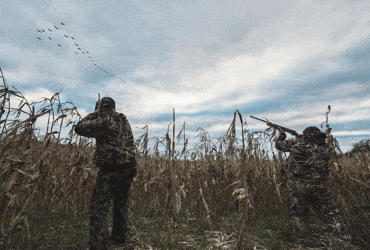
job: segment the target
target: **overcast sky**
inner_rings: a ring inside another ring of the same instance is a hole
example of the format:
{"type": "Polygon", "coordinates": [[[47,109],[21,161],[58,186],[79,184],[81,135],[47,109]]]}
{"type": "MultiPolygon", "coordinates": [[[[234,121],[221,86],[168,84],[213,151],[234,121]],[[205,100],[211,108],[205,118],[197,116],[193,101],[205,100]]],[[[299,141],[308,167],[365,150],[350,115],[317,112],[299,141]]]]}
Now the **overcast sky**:
{"type": "Polygon", "coordinates": [[[148,125],[150,136],[164,136],[172,119],[172,109],[176,110],[176,124],[179,128],[186,121],[187,136],[191,139],[197,135],[197,127],[203,127],[213,139],[225,134],[232,120],[234,111],[238,109],[252,131],[266,129],[266,124],[250,119],[250,115],[267,118],[271,121],[293,129],[300,133],[308,126],[320,126],[324,120],[328,105],[332,105],[329,120],[334,135],[338,140],[343,151],[349,150],[353,143],[369,137],[370,105],[369,93],[370,87],[370,1],[364,1],[306,1],[239,1],[137,0],[133,1],[117,0],[49,0],[2,0],[1,4],[0,29],[1,44],[0,51],[0,65],[9,84],[15,86],[30,100],[47,97],[58,91],[62,91],[62,99],[72,101],[84,116],[93,110],[98,93],[115,99],[118,111],[126,115],[133,129],[136,138],[143,133],[141,127],[148,125]]]}

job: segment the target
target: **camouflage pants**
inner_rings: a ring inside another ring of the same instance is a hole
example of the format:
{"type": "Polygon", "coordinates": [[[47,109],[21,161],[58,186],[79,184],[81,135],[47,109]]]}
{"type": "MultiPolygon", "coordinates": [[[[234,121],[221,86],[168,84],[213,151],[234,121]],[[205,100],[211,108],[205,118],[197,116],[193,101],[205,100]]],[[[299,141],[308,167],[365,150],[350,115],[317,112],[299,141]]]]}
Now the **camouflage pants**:
{"type": "Polygon", "coordinates": [[[97,249],[102,250],[109,249],[110,243],[110,238],[107,220],[111,201],[113,198],[113,227],[111,237],[123,241],[125,240],[125,236],[128,230],[128,210],[127,205],[129,197],[129,192],[131,183],[136,173],[136,168],[128,172],[124,173],[120,172],[100,171],[98,174],[94,190],[90,207],[90,250],[97,249]]]}
{"type": "Polygon", "coordinates": [[[290,180],[288,184],[288,188],[290,192],[292,201],[290,208],[290,216],[292,225],[297,237],[304,240],[308,240],[308,238],[314,239],[326,235],[333,235],[341,238],[347,242],[350,238],[346,230],[345,222],[335,205],[334,198],[329,188],[325,186],[325,183],[313,184],[300,180],[290,180]]]}

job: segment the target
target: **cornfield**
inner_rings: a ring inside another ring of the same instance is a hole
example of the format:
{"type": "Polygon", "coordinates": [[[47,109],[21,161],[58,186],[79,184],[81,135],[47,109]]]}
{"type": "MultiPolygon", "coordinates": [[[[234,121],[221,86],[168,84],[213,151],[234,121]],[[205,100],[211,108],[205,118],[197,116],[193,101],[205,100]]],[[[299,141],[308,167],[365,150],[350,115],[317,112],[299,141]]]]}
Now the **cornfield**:
{"type": "MultiPolygon", "coordinates": [[[[133,183],[131,193],[131,207],[149,211],[160,211],[159,226],[176,225],[180,218],[188,223],[192,218],[192,214],[199,213],[208,223],[209,249],[259,249],[249,237],[247,217],[256,214],[268,213],[273,209],[287,206],[288,200],[282,174],[286,161],[286,155],[273,150],[276,131],[271,129],[260,132],[250,132],[237,109],[226,136],[211,141],[207,132],[199,127],[196,146],[189,150],[184,125],[177,134],[175,124],[175,114],[172,123],[172,135],[170,125],[164,138],[154,138],[154,147],[149,148],[149,133],[146,125],[143,135],[136,140],[137,156],[139,166],[138,174],[133,183]],[[233,234],[227,235],[218,232],[214,226],[217,215],[235,212],[239,215],[233,234]],[[242,138],[236,137],[238,129],[242,138]]],[[[62,206],[71,213],[88,209],[90,198],[98,170],[93,163],[94,144],[92,140],[77,136],[73,130],[76,119],[82,119],[77,109],[71,102],[62,102],[58,93],[41,101],[29,103],[23,95],[14,87],[10,89],[3,78],[3,85],[0,91],[0,177],[2,181],[0,192],[0,240],[2,246],[8,246],[21,230],[28,232],[37,225],[31,224],[26,212],[30,208],[46,210],[62,206]],[[47,117],[47,125],[45,134],[36,134],[35,121],[41,117],[47,117]],[[21,102],[17,107],[11,107],[13,97],[21,102]],[[68,130],[68,137],[63,136],[63,130],[68,130]]],[[[370,249],[370,155],[365,151],[350,158],[343,156],[336,140],[332,137],[328,119],[329,109],[324,123],[330,146],[337,156],[333,158],[330,165],[332,174],[329,183],[347,223],[355,245],[362,249],[370,249]]],[[[148,245],[138,240],[141,249],[151,249],[148,245]]]]}

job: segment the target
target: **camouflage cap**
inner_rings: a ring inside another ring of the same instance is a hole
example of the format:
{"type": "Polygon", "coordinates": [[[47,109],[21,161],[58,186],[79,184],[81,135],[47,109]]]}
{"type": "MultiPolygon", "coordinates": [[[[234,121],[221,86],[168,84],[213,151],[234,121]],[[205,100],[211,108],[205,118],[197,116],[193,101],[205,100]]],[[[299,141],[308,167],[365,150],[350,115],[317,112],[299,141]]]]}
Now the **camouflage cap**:
{"type": "Polygon", "coordinates": [[[326,134],[324,133],[318,128],[314,126],[309,126],[311,127],[307,127],[303,132],[304,137],[310,140],[325,140],[326,138],[326,134]]]}
{"type": "Polygon", "coordinates": [[[115,111],[115,102],[112,98],[108,97],[103,97],[101,100],[101,104],[100,102],[101,108],[106,109],[114,109],[115,111]]]}

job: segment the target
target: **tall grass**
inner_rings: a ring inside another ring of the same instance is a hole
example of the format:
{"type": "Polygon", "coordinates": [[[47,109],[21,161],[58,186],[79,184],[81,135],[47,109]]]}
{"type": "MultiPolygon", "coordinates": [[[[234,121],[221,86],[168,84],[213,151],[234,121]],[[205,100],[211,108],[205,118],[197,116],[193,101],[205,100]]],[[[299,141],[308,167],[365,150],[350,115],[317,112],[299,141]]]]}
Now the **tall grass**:
{"type": "Polygon", "coordinates": [[[50,98],[45,98],[39,102],[29,103],[25,97],[14,88],[10,90],[3,77],[3,86],[0,90],[1,129],[0,140],[1,144],[0,149],[0,177],[2,181],[0,192],[0,236],[3,244],[10,242],[18,227],[29,226],[28,219],[24,214],[25,209],[30,206],[41,206],[49,209],[49,204],[67,204],[67,208],[76,210],[81,207],[86,207],[93,183],[93,178],[96,174],[96,169],[92,167],[92,160],[93,148],[92,141],[81,138],[77,138],[72,129],[73,119],[80,116],[76,108],[69,102],[61,103],[58,92],[50,98]],[[47,127],[44,135],[36,135],[35,124],[36,120],[44,115],[48,117],[47,127]],[[63,124],[70,128],[69,137],[61,138],[63,124]],[[11,99],[18,99],[19,103],[17,107],[11,107],[11,99]],[[35,112],[37,105],[40,109],[35,112]]]}
{"type": "MultiPolygon", "coordinates": [[[[252,248],[257,243],[249,237],[251,233],[248,223],[251,217],[271,213],[282,207],[287,207],[288,197],[282,175],[286,160],[286,155],[273,150],[276,131],[249,132],[238,109],[225,136],[212,141],[206,131],[199,127],[198,141],[194,148],[189,149],[185,123],[176,134],[175,113],[164,138],[155,138],[154,148],[149,148],[149,127],[145,126],[143,135],[136,141],[139,169],[132,187],[131,204],[134,211],[151,212],[160,217],[159,227],[164,228],[185,221],[188,225],[194,214],[204,218],[208,232],[215,232],[218,216],[238,212],[238,218],[234,227],[235,233],[223,238],[217,232],[213,233],[210,242],[214,249],[226,249],[225,246],[241,249],[252,248]],[[159,148],[164,147],[164,153],[159,148]],[[238,139],[237,132],[241,134],[238,139]]],[[[95,149],[92,141],[74,134],[73,127],[75,118],[81,118],[75,106],[69,102],[62,102],[58,93],[39,102],[29,103],[23,95],[14,88],[10,89],[4,80],[0,95],[1,132],[0,137],[0,177],[2,181],[0,192],[0,236],[2,245],[10,244],[20,229],[28,231],[37,226],[29,223],[30,219],[25,212],[28,208],[52,209],[59,206],[73,213],[87,209],[98,169],[93,165],[92,157],[95,149]],[[48,121],[45,134],[36,134],[35,121],[43,116],[48,116],[48,121]],[[10,98],[16,98],[21,101],[18,107],[11,107],[10,98]],[[66,129],[70,131],[65,139],[61,132],[66,129]]],[[[332,173],[330,184],[346,220],[355,245],[365,249],[370,249],[370,212],[370,156],[363,152],[351,158],[342,156],[336,140],[332,137],[328,119],[329,110],[323,125],[327,132],[329,145],[336,154],[330,165],[332,173]]]]}

